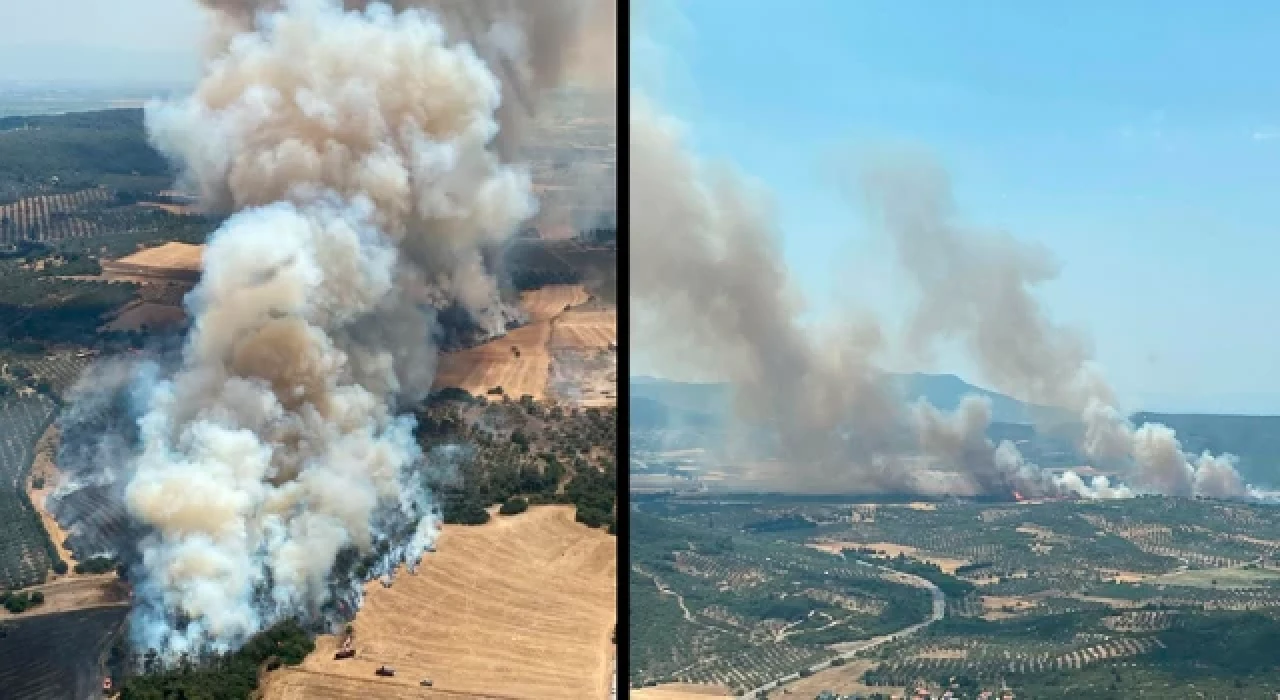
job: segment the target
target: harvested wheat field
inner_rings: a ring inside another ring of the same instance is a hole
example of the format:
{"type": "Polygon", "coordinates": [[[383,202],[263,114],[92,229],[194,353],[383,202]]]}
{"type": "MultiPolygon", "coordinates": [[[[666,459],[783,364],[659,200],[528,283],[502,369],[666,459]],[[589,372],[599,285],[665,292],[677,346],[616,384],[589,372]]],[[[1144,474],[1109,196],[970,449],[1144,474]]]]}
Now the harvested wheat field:
{"type": "Polygon", "coordinates": [[[436,387],[457,387],[477,396],[485,396],[492,388],[501,387],[506,395],[517,399],[526,394],[538,399],[545,397],[551,362],[547,347],[552,332],[548,321],[533,323],[479,346],[442,355],[435,380],[436,387]]]}
{"type": "Polygon", "coordinates": [[[609,697],[612,673],[612,635],[616,621],[616,538],[576,523],[572,507],[536,507],[519,516],[496,516],[484,526],[446,526],[434,553],[428,553],[416,575],[401,571],[390,588],[370,583],[364,605],[353,622],[356,659],[334,660],[333,652],[340,642],[336,637],[321,637],[317,650],[299,666],[269,673],[263,694],[264,700],[291,700],[362,697],[373,698],[437,698],[460,697],[602,699],[609,697]],[[377,677],[374,670],[385,664],[396,669],[395,677],[377,677]],[[420,680],[431,678],[432,688],[419,687],[420,680]]]}
{"type": "Polygon", "coordinates": [[[866,543],[847,541],[824,541],[809,542],[810,547],[835,554],[840,554],[845,549],[871,548],[877,552],[880,557],[894,558],[901,554],[907,557],[930,563],[936,564],[944,573],[954,574],[957,568],[971,562],[966,559],[936,556],[921,552],[917,548],[905,545],[884,542],[866,543]]]}
{"type": "Polygon", "coordinates": [[[983,608],[982,619],[994,621],[1012,618],[1036,608],[1038,604],[1035,600],[1028,597],[1014,596],[982,596],[981,600],[983,608]]]}
{"type": "Polygon", "coordinates": [[[599,349],[606,348],[617,343],[617,310],[606,311],[570,311],[564,313],[553,321],[552,344],[553,348],[599,349]]]}
{"type": "Polygon", "coordinates": [[[192,216],[199,215],[201,212],[199,208],[189,205],[173,204],[153,202],[140,202],[139,206],[146,208],[152,208],[164,211],[177,216],[192,216]]]}
{"type": "Polygon", "coordinates": [[[521,304],[532,320],[528,325],[479,346],[447,354],[441,357],[433,388],[457,387],[477,396],[495,396],[489,391],[501,388],[504,395],[517,399],[525,394],[542,401],[550,396],[585,406],[607,406],[616,404],[616,356],[611,368],[605,358],[573,358],[564,355],[565,351],[603,352],[611,344],[616,344],[616,310],[566,311],[568,307],[586,303],[590,298],[583,285],[552,285],[523,294],[521,304]],[[554,351],[561,354],[561,361],[556,363],[554,351]],[[554,391],[549,388],[549,383],[555,383],[554,391]]]}
{"type": "Polygon", "coordinates": [[[566,311],[566,307],[576,306],[587,302],[590,297],[583,285],[549,285],[535,290],[524,292],[521,296],[521,307],[530,315],[533,320],[549,320],[562,314],[566,311]]]}
{"type": "Polygon", "coordinates": [[[732,697],[732,693],[727,688],[720,686],[679,683],[675,683],[631,690],[630,696],[638,700],[707,700],[718,697],[723,698],[732,697]]]}
{"type": "Polygon", "coordinates": [[[129,604],[128,586],[113,573],[102,574],[90,574],[61,577],[56,580],[24,589],[28,593],[39,591],[45,596],[43,603],[16,615],[0,607],[0,620],[55,614],[100,607],[125,606],[129,604]]]}
{"type": "Polygon", "coordinates": [[[866,695],[881,693],[887,696],[905,697],[905,687],[866,686],[863,682],[865,672],[875,666],[877,662],[861,659],[854,659],[843,665],[829,668],[784,686],[792,697],[806,700],[814,697],[825,690],[852,695],[866,695]]]}
{"type": "Polygon", "coordinates": [[[176,279],[189,280],[198,279],[201,268],[204,246],[173,242],[145,249],[134,254],[112,261],[102,262],[103,273],[110,278],[121,277],[171,280],[176,279]]]}

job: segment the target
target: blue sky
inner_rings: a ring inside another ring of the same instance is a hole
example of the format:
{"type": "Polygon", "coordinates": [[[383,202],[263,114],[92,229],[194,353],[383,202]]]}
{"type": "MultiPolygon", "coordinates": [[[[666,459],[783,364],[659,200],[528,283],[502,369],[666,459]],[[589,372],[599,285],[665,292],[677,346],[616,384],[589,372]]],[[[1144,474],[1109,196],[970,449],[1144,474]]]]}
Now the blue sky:
{"type": "MultiPolygon", "coordinates": [[[[1240,1],[1227,12],[1208,3],[1003,2],[869,1],[649,0],[632,18],[632,83],[689,125],[695,149],[705,158],[730,161],[775,192],[789,262],[821,316],[856,298],[892,321],[903,308],[859,217],[832,187],[821,166],[834,155],[888,144],[924,147],[950,170],[963,220],[1044,243],[1061,263],[1061,275],[1041,294],[1055,320],[1081,328],[1092,337],[1098,359],[1128,408],[1280,413],[1280,313],[1280,64],[1274,48],[1280,36],[1280,4],[1240,1]]],[[[933,369],[970,374],[963,360],[944,355],[933,369]]]]}

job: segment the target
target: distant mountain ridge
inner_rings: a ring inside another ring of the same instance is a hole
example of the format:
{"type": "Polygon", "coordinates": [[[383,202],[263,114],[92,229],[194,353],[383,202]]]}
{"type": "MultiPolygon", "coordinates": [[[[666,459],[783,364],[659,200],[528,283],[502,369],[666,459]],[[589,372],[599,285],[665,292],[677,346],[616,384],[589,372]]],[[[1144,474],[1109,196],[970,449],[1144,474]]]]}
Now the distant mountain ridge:
{"type": "MultiPolygon", "coordinates": [[[[978,387],[956,376],[917,373],[890,375],[908,403],[923,398],[941,410],[954,410],[965,395],[985,396],[991,401],[993,426],[989,432],[993,439],[1010,439],[1020,442],[1030,458],[1045,466],[1068,466],[1082,463],[1083,457],[1075,453],[1080,427],[1077,417],[1064,410],[1030,405],[1003,394],[978,387]],[[1037,419],[1059,427],[1046,433],[1035,429],[1037,419]]],[[[1136,426],[1147,422],[1163,423],[1176,431],[1185,452],[1196,454],[1207,450],[1215,454],[1230,453],[1238,458],[1238,469],[1247,482],[1265,488],[1280,488],[1280,416],[1250,416],[1207,414],[1182,414],[1139,412],[1130,417],[1136,426]]],[[[677,382],[649,377],[631,377],[630,421],[633,429],[659,428],[669,424],[695,428],[722,425],[732,409],[732,390],[729,384],[677,382]]]]}
{"type": "MultiPolygon", "coordinates": [[[[889,375],[891,381],[899,390],[906,402],[914,402],[922,398],[940,410],[948,411],[956,409],[965,396],[976,395],[988,398],[991,402],[993,422],[1027,424],[1047,419],[1056,422],[1070,421],[1072,417],[1066,411],[1024,403],[1006,395],[973,385],[954,375],[940,374],[910,373],[889,375]]],[[[650,377],[639,376],[631,378],[631,397],[660,403],[675,411],[710,416],[722,416],[731,409],[732,391],[728,384],[679,382],[650,377]]]]}

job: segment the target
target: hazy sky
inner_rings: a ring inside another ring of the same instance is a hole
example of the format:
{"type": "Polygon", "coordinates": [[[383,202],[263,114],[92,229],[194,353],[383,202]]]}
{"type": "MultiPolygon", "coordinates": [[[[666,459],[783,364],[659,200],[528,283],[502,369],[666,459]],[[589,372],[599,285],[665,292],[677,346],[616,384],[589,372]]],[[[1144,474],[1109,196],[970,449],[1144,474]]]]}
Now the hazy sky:
{"type": "Polygon", "coordinates": [[[0,27],[4,27],[4,41],[0,43],[0,81],[55,81],[148,83],[190,80],[195,76],[205,26],[202,12],[193,0],[0,0],[0,27]]]}
{"type": "MultiPolygon", "coordinates": [[[[1044,243],[1062,264],[1061,277],[1042,294],[1055,319],[1084,329],[1092,336],[1099,360],[1129,408],[1280,413],[1280,329],[1274,310],[1280,298],[1280,196],[1280,71],[1274,70],[1280,3],[1235,2],[1229,13],[1205,3],[1012,2],[701,0],[680,3],[649,0],[632,31],[633,81],[688,123],[701,155],[730,161],[775,191],[789,260],[821,317],[853,298],[876,307],[889,320],[902,317],[903,301],[857,213],[845,204],[822,171],[823,160],[852,148],[904,143],[926,147],[951,171],[963,220],[1044,243]]],[[[962,361],[944,359],[935,369],[972,375],[962,361]]]]}

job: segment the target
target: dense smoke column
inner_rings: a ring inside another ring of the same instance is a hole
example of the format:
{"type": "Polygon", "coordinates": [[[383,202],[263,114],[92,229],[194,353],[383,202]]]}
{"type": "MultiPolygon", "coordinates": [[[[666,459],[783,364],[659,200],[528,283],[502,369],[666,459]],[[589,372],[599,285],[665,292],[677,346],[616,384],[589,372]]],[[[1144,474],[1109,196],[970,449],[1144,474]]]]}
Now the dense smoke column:
{"type": "MultiPolygon", "coordinates": [[[[572,81],[613,95],[616,90],[617,0],[392,0],[382,3],[365,0],[341,0],[345,9],[360,12],[380,3],[399,12],[413,8],[428,10],[453,39],[470,45],[500,79],[503,95],[496,114],[502,128],[496,142],[499,152],[507,159],[515,158],[548,91],[572,81]]],[[[224,29],[220,34],[223,42],[262,23],[274,11],[287,3],[282,0],[200,0],[224,29]]]]}
{"type": "MultiPolygon", "coordinates": [[[[1066,408],[1080,416],[1085,426],[1081,447],[1091,459],[1128,468],[1135,486],[1166,495],[1203,495],[1235,499],[1249,495],[1230,458],[1205,455],[1195,461],[1184,452],[1172,429],[1154,423],[1135,428],[1117,408],[1114,392],[1092,365],[1092,351],[1080,333],[1053,323],[1035,295],[1036,288],[1057,276],[1057,266],[1046,251],[1000,232],[976,230],[957,223],[950,182],[945,172],[928,158],[905,155],[880,160],[862,174],[859,196],[893,244],[897,262],[919,299],[907,333],[907,348],[925,357],[939,341],[957,340],[978,365],[983,377],[999,390],[1031,403],[1066,408]]],[[[1079,478],[1059,484],[1083,495],[1098,496],[1097,490],[1081,487],[1079,478]]],[[[1094,482],[1102,493],[1122,494],[1105,481],[1094,482]]]]}
{"type": "Polygon", "coordinates": [[[424,481],[432,466],[415,444],[412,418],[397,413],[428,391],[434,374],[437,308],[453,307],[495,333],[504,325],[493,279],[483,265],[484,246],[500,244],[537,210],[527,172],[503,162],[497,146],[505,87],[471,46],[456,41],[431,12],[374,5],[356,13],[320,0],[298,0],[237,27],[189,99],[148,107],[148,127],[154,144],[181,165],[184,177],[212,206],[232,215],[207,243],[202,280],[186,301],[192,328],[173,361],[135,363],[109,387],[77,394],[64,420],[68,439],[59,457],[71,474],[55,505],[83,530],[82,508],[103,497],[129,516],[128,538],[102,542],[126,561],[135,590],[133,642],[166,655],[230,649],[283,616],[319,621],[359,603],[358,563],[375,576],[416,562],[437,532],[439,514],[424,481]]]}
{"type": "MultiPolygon", "coordinates": [[[[637,95],[631,115],[632,333],[668,362],[721,376],[733,385],[736,416],[758,432],[777,437],[778,450],[790,467],[787,486],[954,494],[1035,495],[1071,493],[1093,498],[1128,498],[1134,491],[1099,477],[1087,483],[1072,472],[1056,478],[1026,460],[1012,443],[993,444],[986,435],[990,420],[990,404],[971,396],[949,415],[925,403],[906,408],[886,385],[874,361],[883,344],[878,325],[868,322],[849,324],[838,337],[823,337],[798,322],[801,306],[786,271],[767,199],[729,172],[711,172],[684,150],[678,126],[637,95]],[[946,478],[944,472],[959,472],[961,482],[946,478]]],[[[1172,430],[1160,425],[1132,426],[1116,408],[1114,393],[1091,364],[1091,351],[1083,335],[1053,323],[1035,296],[1036,287],[1056,276],[1057,267],[1045,251],[1000,233],[969,229],[956,223],[946,174],[927,159],[881,161],[861,180],[861,195],[894,245],[897,260],[920,299],[906,336],[907,347],[924,359],[940,340],[958,340],[996,388],[1033,403],[1069,408],[1084,419],[1083,449],[1095,460],[1128,466],[1134,488],[1166,494],[1241,498],[1249,495],[1230,457],[1186,455],[1172,430]]]]}
{"type": "Polygon", "coordinates": [[[871,321],[850,323],[832,335],[822,335],[798,322],[801,306],[778,245],[778,232],[765,198],[728,172],[709,171],[685,150],[678,125],[637,95],[632,101],[630,154],[633,334],[669,362],[720,375],[733,385],[736,415],[754,431],[777,436],[779,452],[789,466],[786,487],[941,494],[1009,493],[1028,478],[1027,469],[1011,444],[994,445],[984,436],[991,409],[984,400],[967,400],[955,414],[943,414],[927,404],[908,409],[873,361],[882,343],[879,327],[871,321]],[[944,471],[960,471],[961,481],[945,478],[944,471]]]}

